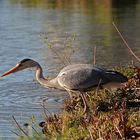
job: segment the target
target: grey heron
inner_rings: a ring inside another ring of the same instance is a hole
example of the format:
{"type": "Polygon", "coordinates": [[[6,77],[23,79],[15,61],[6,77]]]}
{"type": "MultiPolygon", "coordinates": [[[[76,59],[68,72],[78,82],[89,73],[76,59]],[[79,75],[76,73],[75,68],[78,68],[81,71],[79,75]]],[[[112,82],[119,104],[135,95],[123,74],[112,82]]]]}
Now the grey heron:
{"type": "Polygon", "coordinates": [[[25,69],[28,68],[34,67],[36,71],[36,80],[42,85],[46,87],[59,89],[60,90],[65,90],[69,92],[79,92],[82,98],[84,105],[84,113],[86,112],[87,108],[87,103],[85,98],[84,93],[85,92],[94,88],[98,86],[106,87],[109,88],[109,84],[111,86],[117,85],[117,86],[122,84],[128,80],[127,77],[120,73],[116,71],[103,69],[101,68],[96,67],[90,64],[75,64],[69,65],[63,68],[55,78],[50,80],[44,78],[42,68],[39,63],[31,59],[24,59],[21,61],[14,67],[0,76],[0,78],[9,74],[17,72],[25,69]]]}

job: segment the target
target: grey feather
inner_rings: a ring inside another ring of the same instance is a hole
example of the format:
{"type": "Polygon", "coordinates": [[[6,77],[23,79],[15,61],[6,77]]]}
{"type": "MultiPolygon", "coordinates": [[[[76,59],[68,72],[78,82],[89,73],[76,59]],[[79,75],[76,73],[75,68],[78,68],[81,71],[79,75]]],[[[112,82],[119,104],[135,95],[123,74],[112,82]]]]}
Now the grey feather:
{"type": "Polygon", "coordinates": [[[102,85],[111,82],[123,82],[127,81],[127,78],[121,74],[115,71],[107,71],[107,70],[96,67],[91,66],[93,65],[87,64],[73,64],[75,65],[70,65],[66,67],[61,70],[57,77],[58,81],[58,83],[66,89],[75,90],[83,90],[95,87],[99,85],[99,84],[102,85]]]}

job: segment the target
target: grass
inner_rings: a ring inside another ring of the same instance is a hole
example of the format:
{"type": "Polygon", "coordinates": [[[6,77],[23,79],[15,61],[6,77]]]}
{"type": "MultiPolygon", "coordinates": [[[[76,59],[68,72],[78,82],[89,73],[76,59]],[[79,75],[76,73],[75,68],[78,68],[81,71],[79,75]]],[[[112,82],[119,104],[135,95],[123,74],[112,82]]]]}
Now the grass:
{"type": "Polygon", "coordinates": [[[83,105],[82,101],[80,97],[75,96],[72,101],[68,99],[65,100],[61,114],[51,114],[50,116],[46,116],[44,122],[41,122],[40,125],[42,131],[35,132],[33,128],[33,133],[32,137],[23,135],[20,138],[20,140],[128,140],[130,139],[139,140],[140,138],[140,91],[139,87],[140,81],[139,77],[140,75],[139,70],[132,67],[126,68],[122,67],[120,68],[114,68],[117,70],[122,72],[126,75],[128,75],[129,79],[126,85],[121,89],[116,90],[118,91],[113,92],[101,90],[97,92],[93,91],[86,94],[90,109],[87,114],[83,116],[82,113],[83,109],[83,105]]]}

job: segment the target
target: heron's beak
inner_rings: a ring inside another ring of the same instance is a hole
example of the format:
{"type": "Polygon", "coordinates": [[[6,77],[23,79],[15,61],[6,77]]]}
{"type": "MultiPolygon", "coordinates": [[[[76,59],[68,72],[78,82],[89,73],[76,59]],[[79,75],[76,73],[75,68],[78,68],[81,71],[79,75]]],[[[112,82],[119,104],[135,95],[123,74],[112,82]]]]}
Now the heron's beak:
{"type": "Polygon", "coordinates": [[[10,74],[16,72],[17,72],[18,68],[19,68],[19,64],[16,65],[16,66],[7,71],[3,74],[0,76],[0,78],[10,74]]]}

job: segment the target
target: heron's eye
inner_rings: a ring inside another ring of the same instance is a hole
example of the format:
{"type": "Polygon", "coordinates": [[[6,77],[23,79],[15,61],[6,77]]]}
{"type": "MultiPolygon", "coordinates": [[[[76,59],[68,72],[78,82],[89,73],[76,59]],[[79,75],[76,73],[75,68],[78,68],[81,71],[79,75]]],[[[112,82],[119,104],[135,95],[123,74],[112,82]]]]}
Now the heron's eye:
{"type": "Polygon", "coordinates": [[[22,63],[18,63],[17,65],[22,66],[23,64],[22,63]]]}

